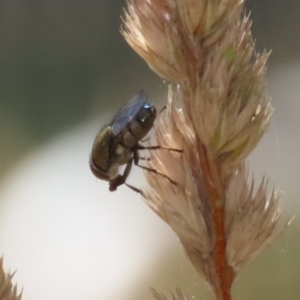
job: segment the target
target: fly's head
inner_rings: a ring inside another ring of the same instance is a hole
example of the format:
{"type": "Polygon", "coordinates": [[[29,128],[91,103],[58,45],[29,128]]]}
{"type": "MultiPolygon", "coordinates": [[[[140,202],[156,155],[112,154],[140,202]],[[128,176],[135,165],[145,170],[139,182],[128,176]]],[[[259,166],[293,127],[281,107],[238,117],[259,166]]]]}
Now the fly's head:
{"type": "Polygon", "coordinates": [[[127,125],[127,130],[123,133],[121,141],[124,146],[130,148],[134,148],[149,132],[153,126],[156,116],[156,109],[152,103],[146,102],[145,101],[139,111],[135,113],[135,116],[131,118],[131,121],[127,125]]]}

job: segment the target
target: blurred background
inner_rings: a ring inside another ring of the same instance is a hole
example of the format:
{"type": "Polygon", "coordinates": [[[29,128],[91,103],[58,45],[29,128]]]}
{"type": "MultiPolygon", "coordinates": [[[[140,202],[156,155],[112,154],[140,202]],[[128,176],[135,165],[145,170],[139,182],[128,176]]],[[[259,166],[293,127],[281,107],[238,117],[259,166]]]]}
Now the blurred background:
{"type": "MultiPolygon", "coordinates": [[[[142,202],[140,197],[123,187],[115,193],[109,193],[107,184],[94,179],[88,169],[88,158],[94,137],[100,129],[129,98],[141,89],[145,89],[158,107],[163,103],[166,92],[166,86],[129,47],[119,32],[124,1],[84,0],[38,0],[33,2],[26,0],[1,0],[0,5],[0,142],[0,255],[5,255],[5,269],[18,270],[15,278],[19,286],[24,288],[24,299],[87,299],[121,300],[152,299],[148,286],[167,292],[180,286],[197,299],[207,299],[207,291],[185,258],[177,239],[169,228],[158,219],[142,202]]],[[[299,139],[300,115],[300,5],[298,0],[249,0],[246,9],[252,11],[253,31],[258,51],[273,49],[268,68],[269,92],[272,96],[275,114],[271,128],[250,159],[250,168],[259,176],[268,175],[270,183],[280,187],[285,216],[299,215],[300,185],[299,139]]],[[[300,299],[300,241],[300,223],[297,217],[288,232],[271,248],[254,261],[244,272],[234,287],[235,299],[251,300],[300,299]]],[[[136,170],[129,179],[136,186],[143,184],[136,170]]]]}

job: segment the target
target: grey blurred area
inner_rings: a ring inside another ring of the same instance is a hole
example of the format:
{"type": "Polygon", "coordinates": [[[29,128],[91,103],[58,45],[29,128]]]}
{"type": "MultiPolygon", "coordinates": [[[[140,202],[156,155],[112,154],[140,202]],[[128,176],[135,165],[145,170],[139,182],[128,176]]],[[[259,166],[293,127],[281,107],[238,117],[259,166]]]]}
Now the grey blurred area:
{"type": "Polygon", "coordinates": [[[300,2],[296,0],[291,0],[283,1],[277,0],[273,1],[265,0],[260,1],[254,0],[247,1],[247,12],[251,11],[251,18],[253,21],[253,36],[256,42],[257,50],[261,51],[265,49],[268,51],[272,50],[272,54],[269,63],[269,68],[276,64],[300,59],[300,42],[299,38],[300,34],[299,30],[300,26],[300,2]]]}
{"type": "Polygon", "coordinates": [[[57,134],[81,122],[101,114],[102,112],[119,106],[126,102],[128,98],[142,88],[148,90],[160,84],[160,80],[148,70],[147,66],[133,53],[122,37],[119,31],[121,22],[122,11],[125,1],[102,1],[96,0],[78,1],[70,0],[56,1],[40,0],[36,1],[18,0],[16,1],[0,1],[0,137],[2,146],[0,150],[0,163],[1,167],[0,176],[19,158],[30,151],[36,146],[57,134]]]}
{"type": "MultiPolygon", "coordinates": [[[[109,110],[114,111],[138,90],[145,89],[152,95],[162,88],[162,82],[130,48],[126,43],[119,32],[125,1],[84,0],[39,0],[35,1],[23,0],[1,0],[0,5],[0,130],[1,145],[0,154],[1,176],[19,159],[38,145],[64,130],[109,110]]],[[[300,25],[300,5],[298,0],[279,1],[256,0],[247,2],[247,11],[252,10],[253,30],[258,50],[274,49],[269,66],[270,70],[275,64],[299,59],[300,53],[299,29],[300,25]]]]}

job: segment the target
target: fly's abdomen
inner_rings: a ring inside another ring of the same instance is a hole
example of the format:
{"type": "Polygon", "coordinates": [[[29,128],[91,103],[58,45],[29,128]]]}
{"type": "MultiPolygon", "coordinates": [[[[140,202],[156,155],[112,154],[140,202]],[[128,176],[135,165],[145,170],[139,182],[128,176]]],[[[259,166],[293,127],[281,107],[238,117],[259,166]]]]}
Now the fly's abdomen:
{"type": "Polygon", "coordinates": [[[111,131],[110,126],[106,126],[98,135],[95,140],[90,158],[90,167],[95,176],[101,179],[104,179],[108,180],[109,174],[108,176],[107,172],[109,170],[110,164],[110,158],[111,154],[110,151],[112,140],[112,135],[111,131]]]}

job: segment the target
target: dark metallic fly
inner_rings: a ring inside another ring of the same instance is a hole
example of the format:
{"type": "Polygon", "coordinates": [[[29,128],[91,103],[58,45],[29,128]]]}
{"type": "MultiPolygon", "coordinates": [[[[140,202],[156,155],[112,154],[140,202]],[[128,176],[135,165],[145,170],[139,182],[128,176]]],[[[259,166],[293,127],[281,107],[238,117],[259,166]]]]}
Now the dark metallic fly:
{"type": "Polygon", "coordinates": [[[130,100],[116,115],[110,124],[104,127],[95,139],[90,158],[90,168],[94,175],[98,178],[109,182],[109,191],[115,191],[119,185],[125,184],[135,191],[141,193],[141,191],[125,183],[131,169],[133,162],[140,167],[147,170],[161,175],[165,177],[175,184],[171,179],[155,170],[138,164],[140,158],[137,150],[148,149],[167,149],[180,152],[182,151],[160,146],[155,146],[145,147],[139,143],[148,133],[153,126],[156,116],[156,110],[154,106],[147,101],[147,94],[141,91],[130,100]],[[125,170],[122,175],[118,174],[119,166],[126,164],[125,170]]]}

